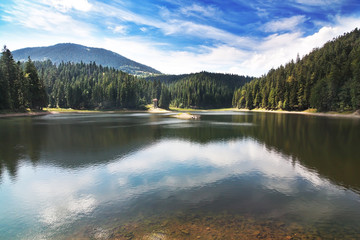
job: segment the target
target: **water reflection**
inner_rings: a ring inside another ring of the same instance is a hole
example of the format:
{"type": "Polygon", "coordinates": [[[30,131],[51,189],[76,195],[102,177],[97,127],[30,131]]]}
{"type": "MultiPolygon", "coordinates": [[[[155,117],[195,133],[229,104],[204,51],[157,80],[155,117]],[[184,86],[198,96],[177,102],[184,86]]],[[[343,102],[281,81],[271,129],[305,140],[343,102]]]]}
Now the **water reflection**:
{"type": "Polygon", "coordinates": [[[230,212],[236,214],[247,214],[313,225],[337,225],[340,229],[347,224],[359,230],[360,210],[359,195],[351,189],[360,189],[360,180],[356,170],[360,167],[355,157],[359,155],[359,121],[346,119],[335,119],[276,114],[204,114],[201,121],[184,121],[164,116],[139,113],[140,114],[61,115],[31,118],[1,119],[0,124],[0,175],[3,181],[0,186],[0,207],[0,221],[0,232],[5,239],[50,238],[63,237],[86,225],[96,226],[125,221],[138,216],[150,216],[171,215],[179,211],[187,213],[197,211],[230,212]]]}
{"type": "Polygon", "coordinates": [[[202,116],[203,121],[192,122],[143,113],[132,114],[100,114],[90,115],[74,114],[54,115],[37,118],[26,118],[0,119],[0,178],[6,168],[9,173],[15,179],[19,161],[28,160],[34,164],[41,160],[44,164],[50,164],[67,168],[76,168],[109,162],[116,158],[145,147],[163,138],[176,138],[202,143],[221,140],[227,141],[233,139],[251,138],[265,144],[268,148],[287,155],[301,162],[302,165],[314,170],[338,183],[351,188],[360,190],[360,180],[356,170],[360,168],[360,162],[354,157],[360,155],[360,150],[357,146],[360,141],[360,125],[358,120],[279,114],[260,113],[250,114],[209,113],[202,116]]]}

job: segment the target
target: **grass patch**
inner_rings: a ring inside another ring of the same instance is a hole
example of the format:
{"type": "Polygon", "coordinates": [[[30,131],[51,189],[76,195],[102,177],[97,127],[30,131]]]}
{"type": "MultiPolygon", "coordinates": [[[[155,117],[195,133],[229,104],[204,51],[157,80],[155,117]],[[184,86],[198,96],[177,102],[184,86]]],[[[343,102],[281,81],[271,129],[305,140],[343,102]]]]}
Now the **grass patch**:
{"type": "Polygon", "coordinates": [[[170,107],[171,112],[172,111],[183,112],[188,112],[205,111],[233,111],[237,109],[234,108],[227,108],[211,109],[198,109],[188,108],[184,108],[170,107]]]}
{"type": "Polygon", "coordinates": [[[66,113],[70,112],[68,113],[75,112],[73,113],[78,112],[101,112],[98,110],[79,110],[68,108],[44,108],[44,111],[47,111],[52,112],[50,111],[57,112],[62,112],[66,113]]]}
{"type": "Polygon", "coordinates": [[[304,112],[311,113],[317,113],[318,112],[317,109],[311,108],[310,109],[304,110],[304,112]]]}

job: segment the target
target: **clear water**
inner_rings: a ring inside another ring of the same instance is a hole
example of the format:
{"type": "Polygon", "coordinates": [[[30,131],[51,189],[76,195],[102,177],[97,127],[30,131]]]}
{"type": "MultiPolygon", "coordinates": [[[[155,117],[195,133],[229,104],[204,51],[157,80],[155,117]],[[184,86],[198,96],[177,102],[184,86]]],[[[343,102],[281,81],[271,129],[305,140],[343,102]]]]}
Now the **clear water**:
{"type": "Polygon", "coordinates": [[[177,238],[200,238],[207,233],[201,229],[206,224],[224,233],[223,238],[241,236],[251,239],[265,237],[272,239],[288,236],[313,239],[318,238],[360,239],[360,120],[267,113],[211,112],[201,114],[201,120],[191,121],[172,118],[167,114],[130,113],[114,114],[62,114],[33,117],[0,119],[0,239],[70,239],[74,238],[103,239],[116,238],[137,239],[156,230],[168,235],[175,234],[177,238]],[[237,231],[244,225],[254,227],[253,232],[237,231]],[[177,229],[187,227],[191,230],[177,229]],[[241,226],[233,222],[241,222],[241,226]],[[228,225],[230,230],[224,230],[228,225]]]}

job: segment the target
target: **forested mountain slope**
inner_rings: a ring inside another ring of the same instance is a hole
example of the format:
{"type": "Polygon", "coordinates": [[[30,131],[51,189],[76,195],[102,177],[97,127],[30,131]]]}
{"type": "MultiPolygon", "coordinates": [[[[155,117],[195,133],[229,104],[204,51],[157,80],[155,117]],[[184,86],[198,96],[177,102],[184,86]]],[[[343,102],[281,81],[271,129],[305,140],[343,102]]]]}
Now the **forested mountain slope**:
{"type": "Polygon", "coordinates": [[[43,47],[25,48],[13,51],[13,56],[15,60],[22,61],[26,61],[30,55],[32,61],[40,61],[51,60],[54,64],[59,64],[63,62],[84,63],[89,63],[94,62],[98,65],[111,67],[135,75],[161,74],[160,72],[150,67],[131,60],[111,51],[100,48],[93,48],[71,43],[63,43],[47,47],[43,47]]]}
{"type": "Polygon", "coordinates": [[[262,108],[271,109],[302,110],[310,108],[315,108],[320,111],[327,111],[331,110],[336,111],[355,110],[360,108],[360,31],[357,29],[326,43],[322,48],[314,50],[300,60],[292,61],[284,66],[269,71],[268,74],[251,82],[236,90],[233,99],[233,106],[240,108],[262,108]]]}
{"type": "Polygon", "coordinates": [[[231,74],[225,74],[204,72],[196,73],[195,74],[183,75],[183,78],[171,81],[168,85],[171,96],[171,105],[178,107],[207,108],[213,108],[230,107],[233,96],[234,90],[242,86],[246,83],[250,82],[253,78],[231,74]]]}

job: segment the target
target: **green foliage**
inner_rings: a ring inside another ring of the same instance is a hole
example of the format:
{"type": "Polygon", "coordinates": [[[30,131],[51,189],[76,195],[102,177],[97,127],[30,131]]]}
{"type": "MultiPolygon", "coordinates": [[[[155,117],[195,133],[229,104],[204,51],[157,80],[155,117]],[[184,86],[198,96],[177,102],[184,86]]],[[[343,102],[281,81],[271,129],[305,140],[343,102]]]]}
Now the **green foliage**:
{"type": "Polygon", "coordinates": [[[28,93],[27,92],[28,105],[33,109],[41,109],[42,107],[47,105],[48,101],[43,81],[39,78],[36,67],[29,57],[27,62],[25,64],[25,78],[27,83],[28,93]]]}
{"type": "Polygon", "coordinates": [[[284,66],[269,71],[267,75],[254,80],[235,91],[232,103],[234,107],[243,108],[263,107],[269,109],[302,110],[309,108],[316,108],[320,111],[342,111],[351,109],[355,110],[360,108],[360,31],[356,28],[354,31],[339,37],[325,44],[323,48],[319,49],[315,49],[309,54],[300,59],[298,58],[295,63],[292,61],[284,66]]]}
{"type": "Polygon", "coordinates": [[[63,63],[56,65],[49,61],[37,62],[35,64],[41,76],[45,81],[49,98],[49,103],[50,107],[55,107],[79,109],[117,109],[124,108],[135,109],[144,108],[145,104],[151,102],[151,94],[153,91],[153,87],[152,83],[146,80],[139,78],[133,76],[116,69],[97,65],[94,63],[87,64],[83,63],[63,63]]]}
{"type": "Polygon", "coordinates": [[[24,72],[22,69],[20,63],[15,63],[12,54],[8,48],[4,47],[0,61],[0,109],[15,111],[23,110],[27,107],[40,109],[48,104],[44,85],[38,76],[37,71],[30,59],[26,64],[26,68],[24,72]]]}
{"type": "MultiPolygon", "coordinates": [[[[151,80],[135,77],[113,68],[99,66],[94,63],[89,64],[79,63],[63,63],[56,65],[49,61],[35,63],[40,79],[44,79],[44,81],[49,99],[49,107],[55,107],[81,109],[114,109],[125,108],[136,109],[143,108],[155,98],[159,100],[159,107],[168,109],[171,102],[174,106],[181,107],[198,107],[202,108],[209,107],[226,107],[231,106],[234,89],[241,86],[245,83],[250,81],[253,78],[234,75],[217,74],[204,72],[195,74],[185,75],[181,75],[183,78],[168,82],[162,82],[156,78],[151,80]]],[[[34,69],[29,69],[27,78],[31,80],[30,76],[36,76],[33,72],[34,69]]]]}
{"type": "Polygon", "coordinates": [[[159,107],[165,109],[169,109],[170,101],[171,101],[171,97],[170,92],[167,86],[163,86],[161,90],[161,93],[159,101],[159,107]]]}
{"type": "Polygon", "coordinates": [[[235,89],[252,80],[252,78],[242,76],[227,74],[220,74],[204,72],[194,74],[184,75],[184,78],[170,81],[169,87],[171,98],[171,104],[176,107],[187,108],[219,108],[231,106],[234,92],[235,89]]]}

